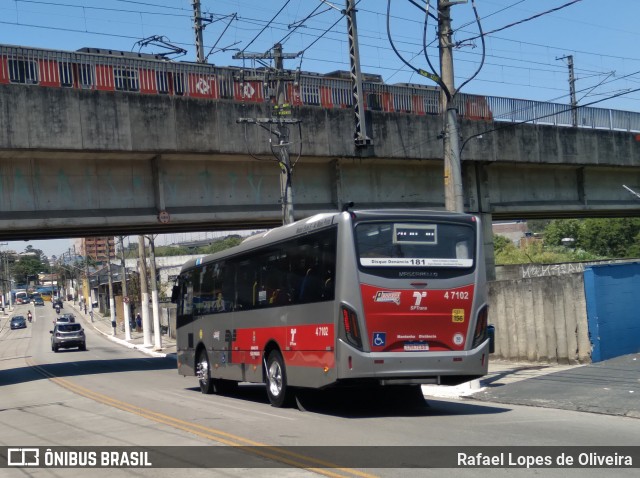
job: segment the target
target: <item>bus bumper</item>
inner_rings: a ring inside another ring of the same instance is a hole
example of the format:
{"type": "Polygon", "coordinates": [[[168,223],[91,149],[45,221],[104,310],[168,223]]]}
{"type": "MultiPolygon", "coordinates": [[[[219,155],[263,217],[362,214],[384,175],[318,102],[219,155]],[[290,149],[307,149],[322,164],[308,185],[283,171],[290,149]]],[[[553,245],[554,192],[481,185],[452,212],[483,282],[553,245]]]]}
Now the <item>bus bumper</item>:
{"type": "Polygon", "coordinates": [[[353,380],[374,381],[382,385],[421,384],[431,384],[456,385],[486,375],[488,371],[488,364],[490,349],[490,340],[486,339],[479,347],[468,351],[448,352],[362,352],[341,341],[338,342],[338,356],[342,358],[337,361],[338,367],[338,381],[349,381],[353,380]]]}

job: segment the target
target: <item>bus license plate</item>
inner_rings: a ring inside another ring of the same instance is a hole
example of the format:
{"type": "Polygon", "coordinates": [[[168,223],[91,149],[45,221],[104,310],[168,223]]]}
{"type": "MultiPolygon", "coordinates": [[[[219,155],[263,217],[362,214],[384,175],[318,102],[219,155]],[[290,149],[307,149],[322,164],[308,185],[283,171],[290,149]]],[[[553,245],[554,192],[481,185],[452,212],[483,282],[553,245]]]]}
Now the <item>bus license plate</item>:
{"type": "Polygon", "coordinates": [[[428,343],[418,342],[408,342],[404,344],[404,350],[407,351],[428,351],[429,347],[428,343]]]}

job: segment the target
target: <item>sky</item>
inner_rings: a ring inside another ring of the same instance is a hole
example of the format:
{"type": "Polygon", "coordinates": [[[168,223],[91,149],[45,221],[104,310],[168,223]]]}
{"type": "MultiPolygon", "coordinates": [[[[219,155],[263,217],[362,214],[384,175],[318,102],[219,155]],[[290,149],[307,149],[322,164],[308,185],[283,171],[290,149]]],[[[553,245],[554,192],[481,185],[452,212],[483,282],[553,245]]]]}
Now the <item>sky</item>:
{"type": "MultiPolygon", "coordinates": [[[[452,7],[455,85],[467,93],[569,104],[569,73],[566,57],[573,56],[577,104],[640,112],[640,29],[636,26],[640,15],[640,1],[636,0],[468,0],[452,7]],[[474,4],[478,15],[482,37],[474,14],[474,4]]],[[[186,55],[171,58],[175,61],[195,61],[192,0],[0,0],[0,43],[58,50],[75,50],[83,47],[165,54],[167,48],[142,41],[156,35],[167,43],[186,50],[186,55]]],[[[276,42],[282,43],[284,52],[296,54],[296,58],[285,60],[285,68],[322,73],[350,69],[346,21],[340,11],[345,7],[345,0],[201,0],[203,18],[207,19],[204,34],[204,51],[209,63],[224,66],[261,66],[250,59],[233,59],[234,55],[268,52],[276,42]]],[[[429,17],[423,42],[425,12],[407,0],[358,0],[357,15],[362,71],[381,75],[386,83],[410,83],[433,85],[431,81],[415,72],[421,69],[431,71],[423,52],[424,43],[432,65],[439,71],[435,35],[435,21],[429,17]]],[[[30,244],[50,255],[66,251],[72,243],[65,239],[39,248],[41,241],[16,242],[18,252],[30,244]]],[[[430,0],[429,13],[435,14],[436,0],[430,0]]],[[[425,0],[414,0],[416,4],[425,5],[425,0]]]]}

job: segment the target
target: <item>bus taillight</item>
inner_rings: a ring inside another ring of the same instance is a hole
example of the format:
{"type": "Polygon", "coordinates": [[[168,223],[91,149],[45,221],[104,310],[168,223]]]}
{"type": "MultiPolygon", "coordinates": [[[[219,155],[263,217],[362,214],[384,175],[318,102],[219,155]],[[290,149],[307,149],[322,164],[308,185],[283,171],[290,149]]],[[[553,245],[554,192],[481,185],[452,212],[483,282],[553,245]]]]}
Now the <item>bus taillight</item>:
{"type": "Polygon", "coordinates": [[[479,346],[487,337],[488,308],[487,306],[484,306],[479,312],[477,317],[472,348],[479,346]]]}
{"type": "Polygon", "coordinates": [[[362,341],[359,328],[357,316],[355,312],[343,306],[342,311],[343,325],[346,338],[349,343],[359,349],[362,349],[362,341]]]}

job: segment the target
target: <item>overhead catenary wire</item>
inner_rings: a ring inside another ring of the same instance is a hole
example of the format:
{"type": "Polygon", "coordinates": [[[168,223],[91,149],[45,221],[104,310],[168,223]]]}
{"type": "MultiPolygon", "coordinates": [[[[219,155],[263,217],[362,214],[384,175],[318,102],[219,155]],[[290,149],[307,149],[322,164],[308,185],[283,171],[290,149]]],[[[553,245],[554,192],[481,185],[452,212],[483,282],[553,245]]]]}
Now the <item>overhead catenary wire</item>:
{"type": "Polygon", "coordinates": [[[583,0],[572,0],[565,4],[552,9],[547,10],[534,15],[529,17],[509,24],[504,26],[464,40],[457,43],[461,44],[467,42],[472,41],[479,38],[483,36],[487,36],[507,29],[538,18],[545,15],[555,12],[568,7],[572,5],[582,1],[583,0]]]}

